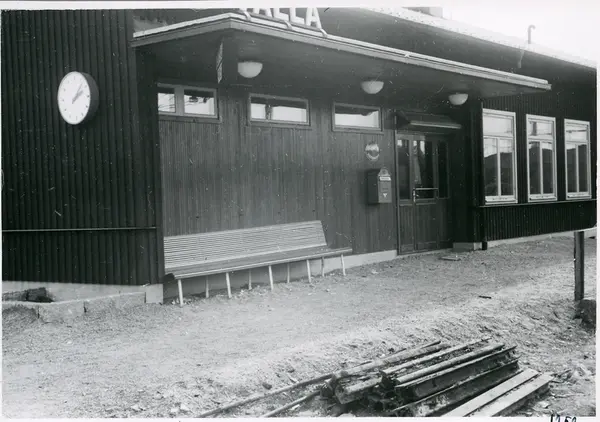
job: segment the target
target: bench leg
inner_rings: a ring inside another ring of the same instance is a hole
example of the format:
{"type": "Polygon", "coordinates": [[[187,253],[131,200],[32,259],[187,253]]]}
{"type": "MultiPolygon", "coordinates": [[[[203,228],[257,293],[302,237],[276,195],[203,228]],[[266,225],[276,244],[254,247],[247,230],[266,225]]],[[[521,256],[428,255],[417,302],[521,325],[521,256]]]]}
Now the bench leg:
{"type": "Polygon", "coordinates": [[[290,265],[288,262],[287,267],[287,278],[286,282],[289,283],[290,281],[290,265]]]}
{"type": "Polygon", "coordinates": [[[321,259],[321,277],[324,277],[325,275],[325,260],[323,256],[321,259]]]}
{"type": "Polygon", "coordinates": [[[251,290],[252,288],[252,274],[251,270],[252,272],[251,268],[249,271],[248,278],[248,289],[251,290]]]}
{"type": "Polygon", "coordinates": [[[231,292],[230,279],[229,272],[226,272],[226,282],[227,286],[228,298],[232,299],[231,298],[231,292]]]}
{"type": "Polygon", "coordinates": [[[342,272],[345,277],[346,273],[344,258],[343,253],[340,257],[341,258],[342,272]]]}
{"type": "Polygon", "coordinates": [[[209,298],[209,285],[208,276],[205,276],[205,297],[208,298],[209,298]]]}
{"type": "Polygon", "coordinates": [[[309,283],[312,283],[311,271],[310,266],[310,261],[308,260],[306,260],[307,271],[309,283]]]}
{"type": "Polygon", "coordinates": [[[268,268],[269,272],[269,276],[270,288],[272,292],[273,290],[273,280],[272,267],[270,266],[268,268]]]}
{"type": "Polygon", "coordinates": [[[183,297],[182,288],[182,284],[180,279],[177,280],[178,286],[178,291],[179,297],[180,307],[183,307],[183,297]]]}

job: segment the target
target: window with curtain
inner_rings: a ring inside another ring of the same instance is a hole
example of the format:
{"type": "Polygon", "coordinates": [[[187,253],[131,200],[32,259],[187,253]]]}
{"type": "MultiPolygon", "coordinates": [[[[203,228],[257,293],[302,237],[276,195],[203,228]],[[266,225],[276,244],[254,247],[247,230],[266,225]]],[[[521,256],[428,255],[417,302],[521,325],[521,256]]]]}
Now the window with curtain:
{"type": "Polygon", "coordinates": [[[565,119],[565,148],[567,199],[583,198],[587,198],[591,197],[591,188],[590,184],[591,180],[590,157],[590,122],[571,120],[565,119]]]}
{"type": "Polygon", "coordinates": [[[494,110],[484,109],[483,114],[483,163],[486,203],[494,203],[517,202],[516,170],[516,148],[515,125],[515,113],[494,110]]]}
{"type": "Polygon", "coordinates": [[[550,200],[557,200],[556,167],[556,140],[555,119],[551,117],[527,115],[527,146],[528,154],[527,158],[528,172],[528,195],[529,201],[550,200]]]}

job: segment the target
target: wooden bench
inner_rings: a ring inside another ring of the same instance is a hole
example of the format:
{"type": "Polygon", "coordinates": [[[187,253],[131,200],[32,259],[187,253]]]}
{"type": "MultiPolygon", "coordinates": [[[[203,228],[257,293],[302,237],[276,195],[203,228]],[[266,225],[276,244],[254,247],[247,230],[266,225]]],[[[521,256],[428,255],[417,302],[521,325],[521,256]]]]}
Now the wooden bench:
{"type": "Polygon", "coordinates": [[[287,282],[290,282],[290,263],[306,261],[308,278],[311,283],[310,260],[320,258],[322,266],[321,274],[324,275],[324,257],[340,256],[343,275],[346,275],[344,260],[344,255],[352,252],[351,248],[332,249],[327,246],[321,221],[310,221],[298,223],[276,225],[246,229],[233,230],[167,237],[164,241],[165,263],[165,272],[177,281],[180,305],[183,306],[182,279],[205,276],[206,297],[209,296],[208,276],[225,273],[228,297],[231,298],[230,272],[248,270],[248,288],[252,289],[252,268],[268,267],[270,287],[273,291],[273,282],[272,265],[287,264],[287,282]]]}

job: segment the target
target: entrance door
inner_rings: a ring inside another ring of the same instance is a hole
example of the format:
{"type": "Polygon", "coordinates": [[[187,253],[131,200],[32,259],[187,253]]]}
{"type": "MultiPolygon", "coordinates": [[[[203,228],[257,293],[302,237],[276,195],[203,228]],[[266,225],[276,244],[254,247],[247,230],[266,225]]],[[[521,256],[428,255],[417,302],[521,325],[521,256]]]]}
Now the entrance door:
{"type": "Polygon", "coordinates": [[[399,253],[407,253],[419,251],[439,249],[449,247],[451,243],[450,220],[449,164],[447,139],[443,135],[415,134],[397,132],[396,141],[397,176],[398,222],[399,253]]]}

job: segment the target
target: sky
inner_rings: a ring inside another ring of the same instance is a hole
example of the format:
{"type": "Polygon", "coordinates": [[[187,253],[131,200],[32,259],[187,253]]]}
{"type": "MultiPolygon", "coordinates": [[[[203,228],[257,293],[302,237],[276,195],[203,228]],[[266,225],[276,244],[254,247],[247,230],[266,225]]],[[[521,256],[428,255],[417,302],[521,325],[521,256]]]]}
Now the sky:
{"type": "Polygon", "coordinates": [[[519,1],[511,0],[456,0],[454,1],[438,1],[444,9],[445,17],[526,40],[528,26],[532,24],[536,27],[532,33],[532,42],[576,56],[599,62],[600,41],[600,0],[523,0],[519,1]]]}

